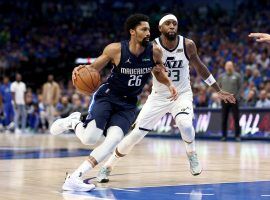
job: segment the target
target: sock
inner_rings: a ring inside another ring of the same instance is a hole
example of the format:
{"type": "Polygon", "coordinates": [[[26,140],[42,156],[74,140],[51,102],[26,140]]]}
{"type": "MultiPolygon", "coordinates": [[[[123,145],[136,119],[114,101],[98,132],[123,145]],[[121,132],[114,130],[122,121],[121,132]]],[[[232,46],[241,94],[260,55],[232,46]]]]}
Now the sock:
{"type": "Polygon", "coordinates": [[[71,177],[79,177],[83,176],[86,172],[93,168],[89,161],[87,160],[85,160],[71,175],[71,177]]]}
{"type": "Polygon", "coordinates": [[[116,149],[114,152],[106,162],[104,165],[104,167],[112,169],[124,155],[122,156],[117,155],[119,154],[117,148],[116,149]]]}

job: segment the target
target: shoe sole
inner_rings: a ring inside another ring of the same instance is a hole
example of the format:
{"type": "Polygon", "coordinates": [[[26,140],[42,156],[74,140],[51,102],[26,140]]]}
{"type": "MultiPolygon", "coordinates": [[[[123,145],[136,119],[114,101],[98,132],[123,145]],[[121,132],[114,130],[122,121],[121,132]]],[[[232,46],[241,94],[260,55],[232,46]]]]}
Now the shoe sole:
{"type": "Polygon", "coordinates": [[[194,176],[197,176],[201,174],[202,173],[202,169],[199,173],[192,173],[192,172],[190,173],[194,176]]]}
{"type": "Polygon", "coordinates": [[[72,188],[64,186],[63,185],[62,190],[66,191],[70,191],[85,192],[90,191],[94,189],[95,187],[95,185],[91,184],[92,187],[90,188],[72,188]]]}
{"type": "Polygon", "coordinates": [[[102,180],[97,180],[97,182],[101,183],[105,183],[109,182],[109,179],[100,179],[102,180]]]}

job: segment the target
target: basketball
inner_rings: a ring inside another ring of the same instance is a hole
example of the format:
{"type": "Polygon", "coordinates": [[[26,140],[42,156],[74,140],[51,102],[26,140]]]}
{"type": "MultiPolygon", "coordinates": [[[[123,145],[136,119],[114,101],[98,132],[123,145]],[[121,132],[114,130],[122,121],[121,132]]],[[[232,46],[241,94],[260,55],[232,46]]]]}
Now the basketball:
{"type": "Polygon", "coordinates": [[[101,80],[99,72],[96,69],[92,68],[88,68],[85,66],[84,66],[78,70],[78,75],[77,73],[76,79],[73,79],[73,83],[78,92],[83,94],[86,95],[90,95],[95,92],[95,90],[99,87],[101,80]]]}

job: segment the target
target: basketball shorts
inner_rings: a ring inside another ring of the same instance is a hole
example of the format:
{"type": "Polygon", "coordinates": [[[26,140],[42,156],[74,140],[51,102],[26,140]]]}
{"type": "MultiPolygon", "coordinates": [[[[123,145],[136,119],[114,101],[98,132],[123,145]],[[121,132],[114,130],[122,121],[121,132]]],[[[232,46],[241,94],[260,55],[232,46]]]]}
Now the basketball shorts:
{"type": "Polygon", "coordinates": [[[124,134],[127,134],[131,126],[134,122],[136,118],[137,110],[136,104],[137,100],[137,97],[128,98],[123,96],[117,95],[111,91],[106,84],[103,84],[93,96],[89,107],[88,114],[84,123],[85,128],[90,121],[95,120],[98,128],[103,130],[105,135],[108,128],[112,126],[117,126],[121,128],[124,134]]]}
{"type": "Polygon", "coordinates": [[[176,101],[170,101],[165,95],[159,94],[152,92],[149,96],[147,100],[139,114],[136,120],[136,125],[139,129],[147,131],[151,131],[161,118],[167,113],[171,113],[174,119],[175,119],[177,115],[183,115],[185,116],[192,121],[194,116],[193,109],[193,96],[191,92],[187,92],[180,95],[176,101]]]}

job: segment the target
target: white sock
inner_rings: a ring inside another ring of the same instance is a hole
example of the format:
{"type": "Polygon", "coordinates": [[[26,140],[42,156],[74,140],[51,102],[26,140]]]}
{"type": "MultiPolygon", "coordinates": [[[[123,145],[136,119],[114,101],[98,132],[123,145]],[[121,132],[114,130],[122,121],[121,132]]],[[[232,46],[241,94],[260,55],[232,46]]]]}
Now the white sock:
{"type": "Polygon", "coordinates": [[[196,150],[195,145],[195,141],[194,141],[190,143],[188,143],[184,141],[185,146],[187,154],[188,153],[195,152],[196,150]]]}
{"type": "Polygon", "coordinates": [[[85,160],[71,175],[71,177],[80,177],[82,176],[91,169],[93,168],[89,161],[85,160]]]}
{"type": "Polygon", "coordinates": [[[104,165],[104,167],[109,168],[111,168],[112,169],[117,163],[121,158],[122,157],[118,157],[115,153],[115,150],[114,152],[109,158],[104,165]]]}

